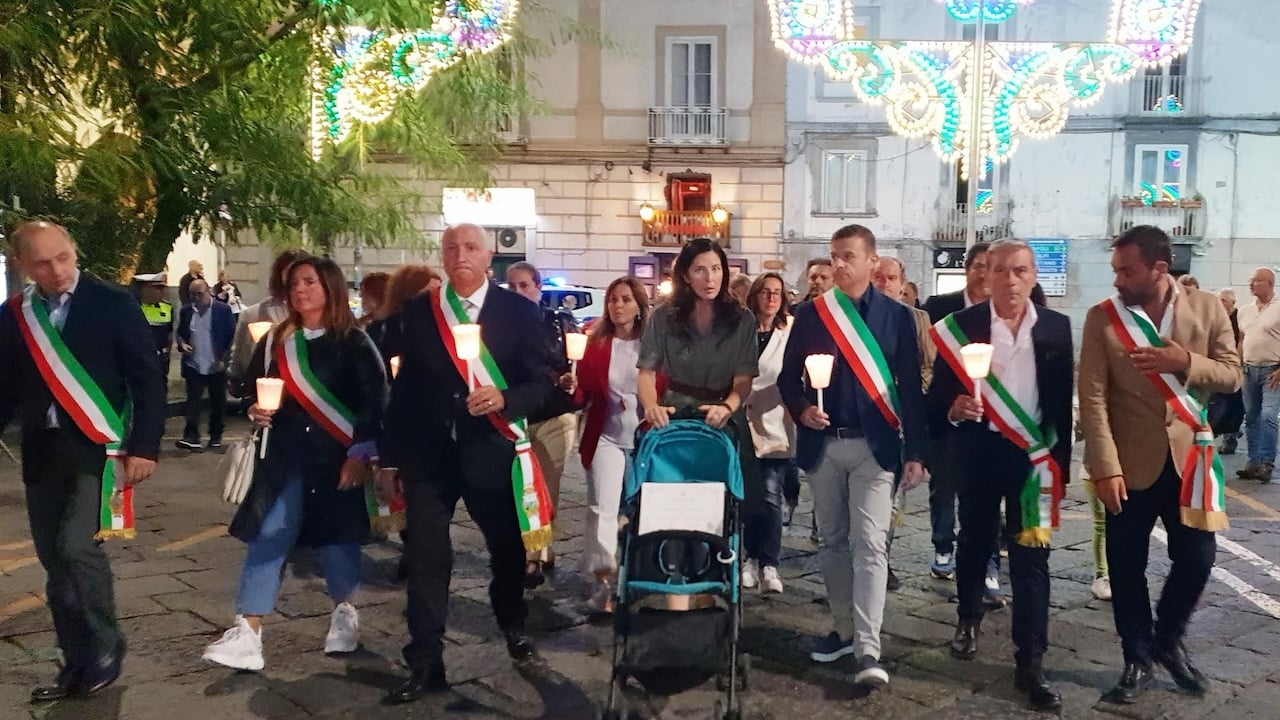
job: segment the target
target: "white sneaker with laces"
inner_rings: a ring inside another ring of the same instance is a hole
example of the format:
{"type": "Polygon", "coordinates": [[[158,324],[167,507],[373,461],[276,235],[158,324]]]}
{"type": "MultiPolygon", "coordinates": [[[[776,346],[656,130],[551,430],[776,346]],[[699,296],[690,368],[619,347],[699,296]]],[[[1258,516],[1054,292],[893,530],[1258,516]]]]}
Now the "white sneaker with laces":
{"type": "Polygon", "coordinates": [[[749,589],[756,588],[759,584],[759,579],[760,575],[758,567],[757,561],[753,559],[748,559],[743,564],[741,572],[741,584],[743,588],[749,589]]]}
{"type": "Polygon", "coordinates": [[[331,615],[331,624],[325,640],[324,650],[325,654],[336,653],[348,653],[353,652],[359,647],[359,614],[355,607],[349,603],[343,602],[336,606],[331,615]]]}
{"type": "Polygon", "coordinates": [[[243,616],[237,616],[235,626],[227,630],[219,640],[207,646],[202,655],[204,660],[239,670],[258,671],[264,669],[261,630],[254,631],[243,616]]]}
{"type": "Polygon", "coordinates": [[[779,594],[783,593],[784,587],[779,575],[777,568],[772,566],[765,566],[761,572],[760,584],[762,593],[767,594],[779,594]]]}
{"type": "Polygon", "coordinates": [[[1112,601],[1112,591],[1110,581],[1108,576],[1103,576],[1095,579],[1091,586],[1091,590],[1094,597],[1099,600],[1108,601],[1112,601]]]}

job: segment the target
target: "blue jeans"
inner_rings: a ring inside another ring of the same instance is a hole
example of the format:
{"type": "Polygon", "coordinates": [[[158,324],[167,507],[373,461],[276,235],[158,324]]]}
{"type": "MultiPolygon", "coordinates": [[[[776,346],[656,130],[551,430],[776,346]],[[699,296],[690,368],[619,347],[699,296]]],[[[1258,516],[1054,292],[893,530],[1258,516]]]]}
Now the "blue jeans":
{"type": "Polygon", "coordinates": [[[1274,464],[1277,450],[1277,430],[1280,423],[1280,391],[1266,388],[1266,381],[1269,375],[1279,367],[1275,365],[1266,366],[1244,365],[1243,394],[1246,416],[1246,436],[1249,462],[1274,464]]]}
{"type": "MultiPolygon", "coordinates": [[[[247,616],[264,616],[272,613],[280,585],[283,566],[297,539],[303,525],[303,479],[295,474],[289,478],[281,494],[264,519],[257,537],[248,544],[245,561],[241,573],[236,603],[236,614],[247,616]]],[[[323,546],[322,551],[327,593],[336,602],[347,602],[353,595],[359,584],[361,568],[361,546],[357,543],[323,546]]]]}
{"type": "Polygon", "coordinates": [[[748,557],[757,560],[761,567],[778,567],[781,548],[783,491],[784,481],[791,459],[758,459],[763,486],[763,500],[760,510],[746,519],[744,534],[745,551],[748,557]]]}

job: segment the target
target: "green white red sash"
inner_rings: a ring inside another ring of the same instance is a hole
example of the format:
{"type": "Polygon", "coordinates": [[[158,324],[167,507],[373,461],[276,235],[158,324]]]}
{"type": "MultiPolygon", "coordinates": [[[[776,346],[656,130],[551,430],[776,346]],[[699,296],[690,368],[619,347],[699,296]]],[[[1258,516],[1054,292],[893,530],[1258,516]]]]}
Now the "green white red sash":
{"type": "MultiPolygon", "coordinates": [[[[1059,506],[1065,490],[1063,471],[1050,453],[1057,439],[1051,429],[1047,434],[1035,421],[1031,414],[1016,401],[996,375],[990,373],[983,384],[982,399],[984,414],[1009,441],[1027,453],[1033,465],[1019,496],[1021,530],[1015,542],[1026,547],[1049,547],[1052,532],[1060,525],[1059,506]]],[[[952,314],[931,327],[930,333],[939,352],[971,396],[975,390],[975,383],[965,371],[961,351],[970,341],[956,322],[952,314]]]]}
{"type": "MultiPolygon", "coordinates": [[[[1213,432],[1207,418],[1207,407],[1198,400],[1185,385],[1172,374],[1146,374],[1178,419],[1192,429],[1195,439],[1181,466],[1181,484],[1180,502],[1182,523],[1208,532],[1228,529],[1228,520],[1225,510],[1225,479],[1220,459],[1216,452],[1213,432]]],[[[1139,348],[1166,346],[1153,324],[1140,308],[1128,308],[1117,296],[1100,303],[1121,343],[1129,353],[1139,348]]],[[[1172,317],[1172,302],[1165,317],[1172,317]]]]}
{"type": "MultiPolygon", "coordinates": [[[[316,377],[310,365],[305,335],[300,328],[274,348],[275,360],[286,390],[310,417],[346,449],[354,443],[354,427],[356,415],[322,383],[316,377]]],[[[404,527],[404,499],[398,495],[391,503],[383,503],[377,499],[371,479],[367,477],[364,486],[365,503],[372,528],[380,533],[397,532],[404,527]]]]}
{"type": "Polygon", "coordinates": [[[852,369],[858,381],[892,428],[896,431],[901,428],[901,424],[895,378],[889,368],[879,344],[864,320],[858,312],[852,299],[837,287],[832,289],[814,299],[815,308],[824,325],[836,343],[842,356],[852,369]]]}
{"type": "Polygon", "coordinates": [[[50,319],[43,300],[36,295],[34,285],[10,300],[10,306],[19,310],[15,313],[21,334],[37,368],[57,403],[92,442],[105,446],[107,456],[102,475],[99,520],[99,528],[94,539],[134,538],[133,488],[126,485],[122,465],[123,453],[121,449],[125,432],[125,418],[114,409],[97,383],[68,348],[50,319]]]}
{"type": "MultiPolygon", "coordinates": [[[[491,413],[486,417],[503,436],[514,443],[516,455],[512,464],[512,483],[515,506],[525,548],[529,552],[537,552],[549,546],[552,538],[552,518],[554,511],[542,472],[534,454],[524,419],[508,420],[495,413],[491,413]]],[[[432,304],[436,327],[442,341],[461,377],[469,383],[468,361],[459,359],[451,330],[454,326],[471,322],[456,291],[447,283],[434,294],[432,304]]],[[[478,385],[490,385],[505,391],[508,385],[498,365],[482,340],[479,359],[471,363],[478,385]]]]}

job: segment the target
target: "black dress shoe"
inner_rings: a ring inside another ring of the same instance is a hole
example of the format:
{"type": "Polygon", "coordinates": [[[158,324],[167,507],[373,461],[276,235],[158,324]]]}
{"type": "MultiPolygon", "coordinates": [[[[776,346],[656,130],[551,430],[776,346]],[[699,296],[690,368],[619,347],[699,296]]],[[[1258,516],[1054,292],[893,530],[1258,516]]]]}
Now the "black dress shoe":
{"type": "Polygon", "coordinates": [[[900,589],[901,583],[899,579],[893,571],[892,568],[889,568],[887,578],[886,587],[889,592],[894,592],[900,589]]]}
{"type": "Polygon", "coordinates": [[[546,579],[541,562],[529,562],[526,566],[526,570],[524,582],[524,588],[527,590],[533,590],[545,583],[546,579]]]}
{"type": "Polygon", "coordinates": [[[1017,689],[1028,694],[1031,707],[1036,710],[1045,711],[1057,711],[1063,706],[1060,694],[1053,689],[1039,668],[1029,667],[1018,667],[1015,672],[1014,684],[1017,689]]]}
{"type": "Polygon", "coordinates": [[[74,687],[75,694],[80,697],[87,697],[97,693],[112,685],[121,676],[124,649],[122,644],[116,651],[101,657],[99,661],[84,669],[74,687]]]}
{"type": "Polygon", "coordinates": [[[505,638],[509,655],[515,662],[524,662],[536,657],[536,648],[532,638],[522,631],[518,630],[505,631],[505,638]]]}
{"type": "Polygon", "coordinates": [[[1178,643],[1167,650],[1156,653],[1155,660],[1167,670],[1177,686],[1183,690],[1194,695],[1201,696],[1208,692],[1209,680],[1196,668],[1191,664],[1185,648],[1182,643],[1178,643]]]}
{"type": "Polygon", "coordinates": [[[1130,704],[1134,702],[1152,686],[1153,678],[1151,666],[1138,663],[1126,663],[1125,667],[1119,682],[1114,688],[1103,695],[1102,699],[1107,702],[1121,704],[1130,704]]]}
{"type": "Polygon", "coordinates": [[[50,702],[62,699],[71,695],[79,677],[79,670],[68,665],[62,669],[52,685],[37,687],[31,691],[31,702],[36,703],[50,702]]]}
{"type": "Polygon", "coordinates": [[[443,666],[437,664],[422,672],[415,672],[403,684],[386,694],[381,702],[386,705],[399,705],[416,701],[428,695],[444,693],[449,687],[443,666]]]}
{"type": "Polygon", "coordinates": [[[973,659],[978,653],[977,637],[980,633],[980,622],[961,620],[950,646],[952,656],[958,659],[967,660],[973,659]]]}

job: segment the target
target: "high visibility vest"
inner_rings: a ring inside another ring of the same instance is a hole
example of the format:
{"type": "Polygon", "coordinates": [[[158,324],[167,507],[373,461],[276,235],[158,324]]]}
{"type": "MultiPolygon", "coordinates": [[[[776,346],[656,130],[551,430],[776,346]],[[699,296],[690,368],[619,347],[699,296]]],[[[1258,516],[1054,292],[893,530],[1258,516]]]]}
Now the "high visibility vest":
{"type": "Polygon", "coordinates": [[[171,326],[173,322],[173,306],[169,303],[165,301],[161,301],[153,304],[142,304],[143,313],[150,325],[155,326],[171,326]]]}

